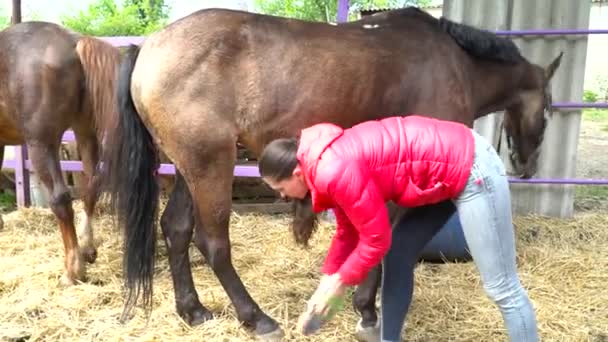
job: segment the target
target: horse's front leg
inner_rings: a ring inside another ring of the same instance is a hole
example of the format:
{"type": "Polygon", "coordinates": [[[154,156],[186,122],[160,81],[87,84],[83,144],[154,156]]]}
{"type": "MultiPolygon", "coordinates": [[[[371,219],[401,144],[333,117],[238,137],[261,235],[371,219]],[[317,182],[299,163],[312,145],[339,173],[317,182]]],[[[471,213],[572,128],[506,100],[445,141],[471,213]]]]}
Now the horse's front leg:
{"type": "Polygon", "coordinates": [[[183,173],[193,200],[195,223],[194,242],[198,249],[203,253],[234,306],[239,320],[249,327],[254,329],[257,336],[263,340],[275,340],[283,337],[283,332],[276,321],[265,314],[249,294],[233,266],[231,258],[231,248],[229,236],[229,223],[232,201],[232,186],[234,166],[235,161],[229,158],[218,158],[217,155],[236,155],[236,144],[232,142],[223,146],[228,150],[206,158],[199,155],[196,160],[191,159],[187,161],[193,165],[188,165],[188,169],[193,171],[183,173]]]}

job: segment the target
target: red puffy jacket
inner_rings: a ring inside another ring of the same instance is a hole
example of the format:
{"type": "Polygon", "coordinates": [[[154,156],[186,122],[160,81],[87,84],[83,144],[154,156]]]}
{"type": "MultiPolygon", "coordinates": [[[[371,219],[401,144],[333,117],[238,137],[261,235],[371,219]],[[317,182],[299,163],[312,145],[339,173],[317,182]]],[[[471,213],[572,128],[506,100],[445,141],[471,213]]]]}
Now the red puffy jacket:
{"type": "Polygon", "coordinates": [[[323,123],[302,130],[297,156],[311,193],[313,208],[316,213],[332,208],[336,216],[337,228],[322,270],[326,275],[339,272],[344,284],[353,285],[361,283],[371,269],[381,262],[391,244],[391,227],[385,204],[391,200],[402,207],[414,207],[430,204],[457,197],[462,191],[469,177],[474,154],[474,142],[471,129],[463,124],[418,116],[406,116],[365,122],[345,130],[333,124],[323,123]]]}

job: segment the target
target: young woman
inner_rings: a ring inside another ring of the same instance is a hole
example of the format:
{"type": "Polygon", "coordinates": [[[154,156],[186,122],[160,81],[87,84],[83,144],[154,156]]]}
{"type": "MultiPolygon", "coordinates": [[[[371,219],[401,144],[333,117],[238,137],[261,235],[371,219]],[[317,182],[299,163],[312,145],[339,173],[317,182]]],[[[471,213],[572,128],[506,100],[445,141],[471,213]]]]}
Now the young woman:
{"type": "Polygon", "coordinates": [[[399,251],[421,250],[430,238],[410,225],[412,232],[404,231],[393,237],[385,203],[390,200],[403,207],[418,207],[451,200],[456,206],[469,249],[481,276],[486,293],[499,307],[511,341],[538,341],[536,318],[533,307],[518,278],[509,188],[503,163],[491,145],[473,130],[462,124],[418,116],[408,116],[365,122],[346,130],[329,123],[319,124],[302,130],[299,138],[275,140],[266,146],[259,160],[259,169],[264,181],[283,196],[298,199],[311,196],[314,213],[333,208],[337,222],[336,231],[322,269],[324,275],[309,303],[309,310],[303,314],[305,318],[313,313],[327,314],[331,302],[344,295],[346,287],[360,284],[371,269],[385,259],[382,291],[381,340],[398,342],[409,301],[403,293],[409,285],[407,279],[413,279],[416,254],[399,251]]]}

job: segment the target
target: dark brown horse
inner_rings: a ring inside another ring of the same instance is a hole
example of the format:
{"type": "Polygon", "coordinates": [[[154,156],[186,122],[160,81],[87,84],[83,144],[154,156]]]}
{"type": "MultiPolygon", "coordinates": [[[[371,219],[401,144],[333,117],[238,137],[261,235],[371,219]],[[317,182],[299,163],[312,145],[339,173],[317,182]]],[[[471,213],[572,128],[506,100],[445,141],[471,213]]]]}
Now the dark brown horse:
{"type": "Polygon", "coordinates": [[[91,223],[97,198],[99,181],[95,173],[100,154],[101,139],[105,124],[116,118],[115,85],[120,58],[118,49],[100,40],[75,34],[53,23],[39,22],[26,22],[11,26],[0,32],[0,158],[4,151],[4,146],[26,144],[33,168],[48,191],[50,206],[58,221],[65,250],[65,273],[61,279],[62,284],[69,285],[85,278],[85,266],[83,259],[91,263],[95,261],[97,253],[94,243],[91,223]],[[59,150],[63,133],[71,127],[74,131],[83,164],[85,189],[83,199],[85,212],[80,230],[80,247],[74,224],[74,216],[71,197],[62,175],[59,160],[59,150]]]}
{"type": "Polygon", "coordinates": [[[132,46],[123,60],[118,82],[119,128],[112,131],[110,151],[106,159],[110,193],[125,237],[124,267],[128,296],[125,308],[126,315],[142,294],[145,308],[150,309],[154,268],[158,190],[155,180],[159,149],[171,159],[179,171],[175,186],[161,220],[174,286],[177,311],[189,324],[201,323],[213,316],[199,301],[193,283],[187,247],[192,240],[206,258],[234,305],[239,319],[263,338],[280,336],[281,330],[277,322],[265,314],[248,293],[232,264],[229,231],[232,185],[237,142],[258,154],[271,139],[295,135],[304,127],[321,122],[331,122],[347,127],[362,121],[393,115],[416,113],[472,125],[476,118],[506,108],[507,132],[513,140],[515,169],[527,176],[533,175],[536,165],[535,154],[541,143],[546,121],[544,113],[550,102],[549,81],[559,64],[559,57],[545,69],[526,61],[512,42],[489,33],[443,19],[438,20],[419,10],[409,8],[379,14],[362,20],[338,25],[309,22],[228,10],[202,10],[175,22],[149,37],[140,48],[132,46]]]}

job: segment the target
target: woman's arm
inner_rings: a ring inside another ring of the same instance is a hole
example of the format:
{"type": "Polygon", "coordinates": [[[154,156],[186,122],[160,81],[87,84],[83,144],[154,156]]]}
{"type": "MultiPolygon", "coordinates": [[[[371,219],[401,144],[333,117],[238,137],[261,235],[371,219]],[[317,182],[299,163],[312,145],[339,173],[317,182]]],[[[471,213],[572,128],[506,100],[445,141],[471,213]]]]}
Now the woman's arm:
{"type": "Polygon", "coordinates": [[[348,285],[358,285],[364,280],[371,269],[380,263],[382,259],[389,250],[391,242],[391,227],[386,204],[380,190],[372,178],[367,167],[358,165],[357,163],[350,162],[340,167],[333,166],[341,172],[335,175],[328,185],[328,192],[337,206],[341,208],[345,217],[358,232],[358,240],[355,247],[340,267],[338,271],[343,282],[348,285]]]}
{"type": "Polygon", "coordinates": [[[348,218],[340,207],[336,207],[333,209],[336,219],[336,232],[333,238],[323,266],[321,271],[325,274],[331,275],[337,272],[351,253],[356,248],[358,241],[358,232],[357,232],[348,218]]]}

